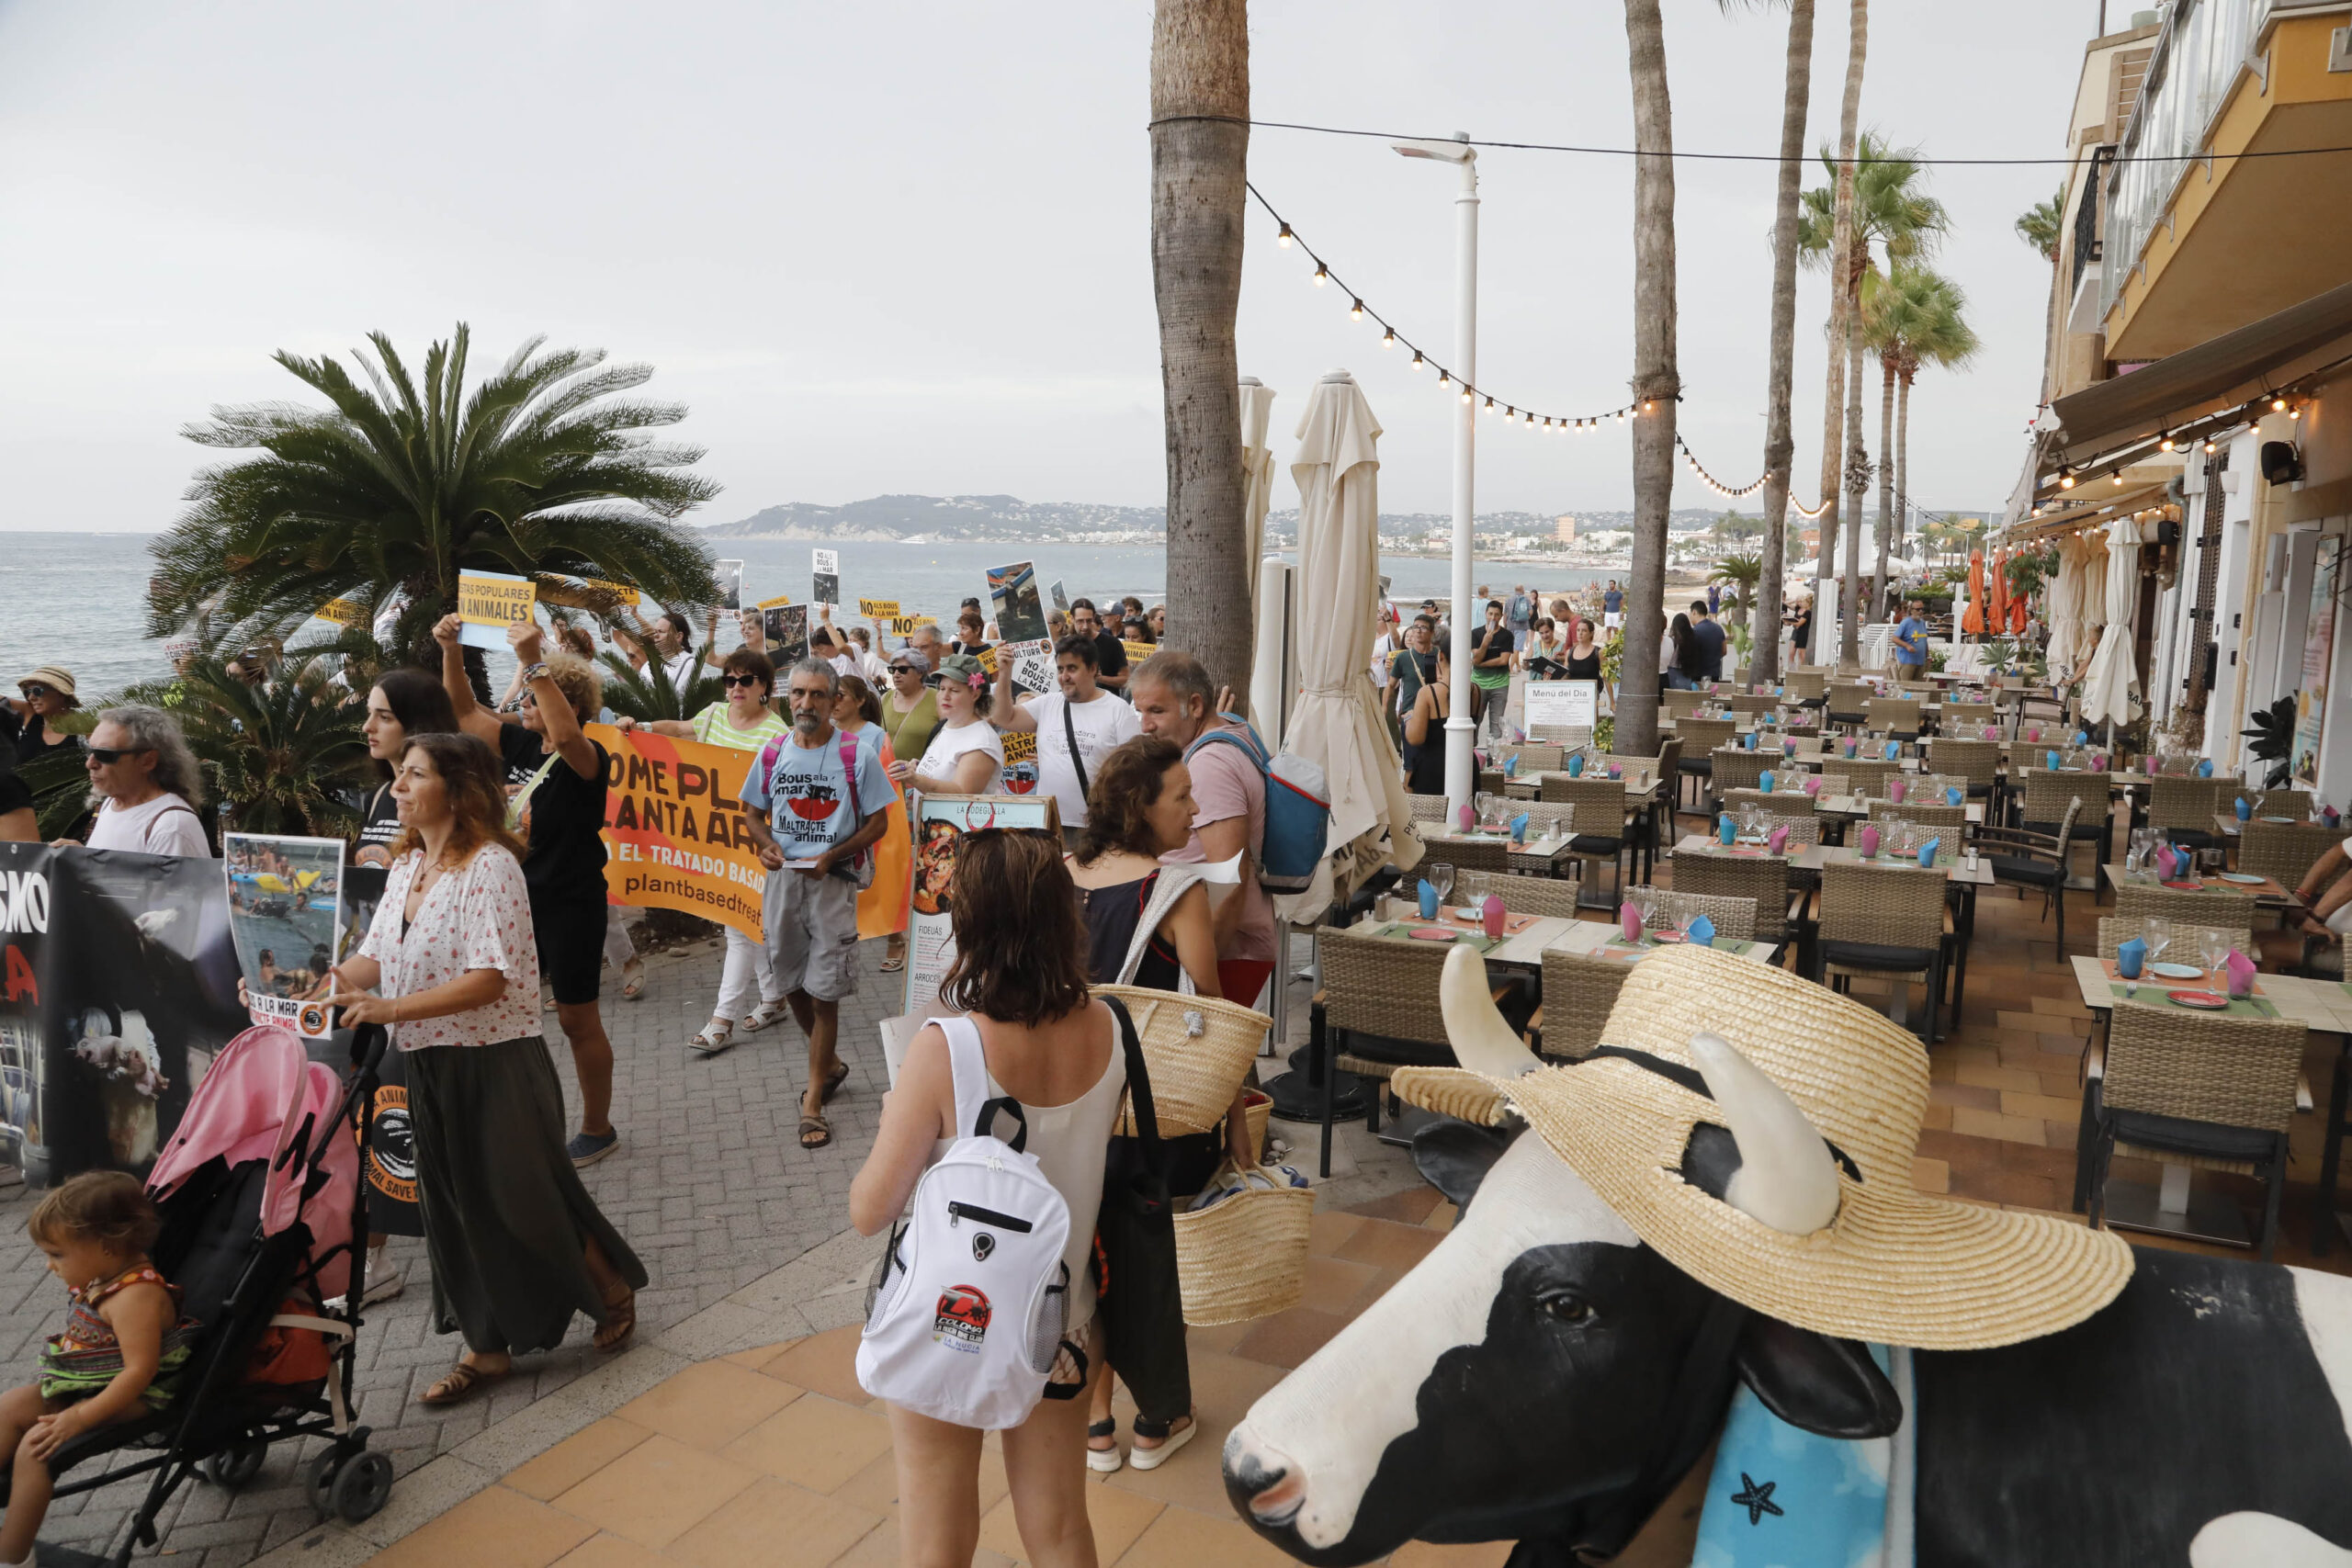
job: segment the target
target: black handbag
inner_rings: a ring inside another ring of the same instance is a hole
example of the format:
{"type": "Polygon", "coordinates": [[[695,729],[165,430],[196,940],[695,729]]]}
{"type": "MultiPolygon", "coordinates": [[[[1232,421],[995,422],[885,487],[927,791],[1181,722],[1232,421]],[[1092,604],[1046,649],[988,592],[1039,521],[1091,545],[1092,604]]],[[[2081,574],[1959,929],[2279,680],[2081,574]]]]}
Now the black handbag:
{"type": "Polygon", "coordinates": [[[1108,1363],[1128,1385],[1143,1419],[1167,1422],[1191,1414],[1192,1401],[1171,1200],[1167,1179],[1165,1149],[1159,1135],[1148,1076],[1133,1021],[1118,998],[1103,997],[1118,1021],[1136,1135],[1110,1139],[1097,1231],[1105,1276],[1098,1307],[1108,1363]]]}

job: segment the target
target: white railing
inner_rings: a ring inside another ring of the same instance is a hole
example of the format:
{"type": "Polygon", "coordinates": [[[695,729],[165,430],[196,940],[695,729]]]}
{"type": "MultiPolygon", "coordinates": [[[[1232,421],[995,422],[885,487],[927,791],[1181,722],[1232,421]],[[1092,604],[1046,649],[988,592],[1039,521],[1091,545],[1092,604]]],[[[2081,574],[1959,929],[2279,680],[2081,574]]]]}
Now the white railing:
{"type": "Polygon", "coordinates": [[[2188,163],[2204,144],[2213,118],[2246,62],[2249,47],[2272,6],[2269,0],[2177,0],[2169,12],[2119,152],[2119,163],[2109,191],[2100,299],[2102,314],[2110,310],[2176,191],[2188,163]]]}

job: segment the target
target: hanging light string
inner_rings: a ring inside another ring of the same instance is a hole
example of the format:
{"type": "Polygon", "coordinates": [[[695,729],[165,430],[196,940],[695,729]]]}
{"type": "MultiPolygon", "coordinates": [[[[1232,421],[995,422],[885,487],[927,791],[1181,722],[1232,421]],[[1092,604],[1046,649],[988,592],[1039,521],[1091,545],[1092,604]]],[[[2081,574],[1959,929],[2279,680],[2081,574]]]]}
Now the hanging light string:
{"type": "MultiPolygon", "coordinates": [[[[1606,423],[1623,423],[1655,411],[1655,400],[1638,400],[1595,414],[1554,415],[1503,400],[1437,363],[1337,276],[1325,259],[1309,245],[1252,183],[1245,183],[1249,193],[1278,225],[1276,243],[1281,249],[1297,248],[1315,266],[1310,279],[1318,287],[1332,286],[1348,303],[1351,321],[1370,320],[1382,329],[1381,346],[1385,349],[1403,348],[1412,354],[1408,368],[1418,371],[1426,365],[1435,368],[1439,386],[1458,389],[1463,403],[1482,403],[1487,415],[1499,415],[1503,425],[1561,433],[1598,431],[1606,423]]],[[[1693,472],[1720,495],[1736,500],[1756,493],[1773,476],[1769,472],[1744,487],[1726,487],[1703,468],[1678,431],[1676,443],[1693,472]]],[[[1808,510],[1791,494],[1789,505],[1808,521],[1822,515],[1827,502],[1808,510]]]]}
{"type": "Polygon", "coordinates": [[[2218,451],[2221,439],[2230,431],[2256,423],[2267,416],[2284,414],[2290,422],[2301,422],[2306,408],[2320,400],[2313,386],[2352,360],[2351,355],[2314,370],[2287,385],[2267,390],[2233,407],[2163,427],[2154,438],[2141,435],[2076,465],[2063,462],[2053,476],[2037,479],[2035,494],[2052,490],[2059,492],[2032,502],[2029,520],[2102,503],[2094,493],[2070,494],[2079,484],[2104,478],[2119,490],[2127,484],[2123,470],[2141,461],[2164,455],[2199,452],[2210,457],[2218,451]]]}

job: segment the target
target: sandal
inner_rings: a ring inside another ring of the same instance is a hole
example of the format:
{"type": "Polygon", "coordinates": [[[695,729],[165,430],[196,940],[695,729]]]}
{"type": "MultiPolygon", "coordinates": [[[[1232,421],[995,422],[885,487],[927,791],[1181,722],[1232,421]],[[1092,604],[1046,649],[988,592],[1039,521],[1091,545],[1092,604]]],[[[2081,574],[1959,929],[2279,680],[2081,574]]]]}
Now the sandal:
{"type": "Polygon", "coordinates": [[[631,1337],[637,1323],[634,1289],[627,1291],[618,1301],[606,1301],[606,1318],[592,1338],[592,1343],[598,1351],[611,1351],[617,1348],[631,1337]]]}
{"type": "Polygon", "coordinates": [[[831,1130],[826,1119],[820,1114],[804,1114],[799,1118],[798,1130],[799,1145],[805,1150],[821,1149],[832,1141],[831,1130]]]}
{"type": "Polygon", "coordinates": [[[1139,1472],[1150,1471],[1168,1461],[1200,1431],[1197,1416],[1175,1418],[1166,1422],[1157,1422],[1137,1416],[1131,1425],[1137,1439],[1148,1438],[1159,1439],[1156,1447],[1145,1448],[1139,1442],[1133,1447],[1130,1457],[1134,1468],[1139,1472]],[[1174,1419],[1184,1419],[1184,1426],[1175,1427],[1174,1419]]]}
{"type": "Polygon", "coordinates": [[[418,1397],[418,1403],[428,1405],[449,1405],[461,1402],[477,1388],[504,1379],[512,1372],[512,1361],[505,1369],[489,1370],[461,1359],[448,1372],[430,1385],[418,1397]]]}
{"type": "Polygon", "coordinates": [[[887,957],[880,965],[881,973],[897,973],[904,970],[905,959],[901,957],[887,957]]]}
{"type": "Polygon", "coordinates": [[[845,1062],[838,1062],[825,1078],[820,1096],[820,1103],[831,1103],[841,1091],[849,1075],[849,1069],[845,1062]]]}
{"type": "Polygon", "coordinates": [[[770,1002],[763,1001],[741,1021],[741,1027],[746,1032],[757,1032],[775,1023],[788,1012],[787,1005],[781,1001],[770,1002]]]}
{"type": "Polygon", "coordinates": [[[645,986],[644,965],[641,958],[633,957],[623,966],[620,994],[623,999],[633,1001],[642,998],[645,986]]]}
{"type": "Polygon", "coordinates": [[[1105,1474],[1114,1473],[1120,1470],[1125,1462],[1115,1441],[1116,1421],[1113,1418],[1090,1424],[1087,1429],[1087,1466],[1091,1472],[1105,1474]],[[1098,1440],[1106,1440],[1110,1446],[1099,1449],[1094,1446],[1098,1440]]]}
{"type": "Polygon", "coordinates": [[[731,1048],[733,1025],[728,1024],[715,1027],[707,1026],[690,1039],[687,1043],[691,1049],[707,1055],[714,1055],[731,1048]]]}

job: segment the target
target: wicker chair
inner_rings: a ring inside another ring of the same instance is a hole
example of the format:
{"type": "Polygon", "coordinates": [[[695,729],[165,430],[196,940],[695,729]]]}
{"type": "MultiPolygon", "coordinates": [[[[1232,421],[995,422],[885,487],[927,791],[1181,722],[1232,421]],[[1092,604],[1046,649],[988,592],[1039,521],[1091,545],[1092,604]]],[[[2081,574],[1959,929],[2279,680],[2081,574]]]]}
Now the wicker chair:
{"type": "Polygon", "coordinates": [[[1860,682],[1840,681],[1828,683],[1824,716],[1830,725],[1859,727],[1864,723],[1872,696],[1869,687],[1860,682]]]}
{"type": "Polygon", "coordinates": [[[1543,954],[1540,1054],[1548,1058],[1578,1059],[1589,1055],[1600,1043],[1610,1013],[1633,964],[1571,953],[1548,951],[1543,954]]]}
{"type": "Polygon", "coordinates": [[[1998,722],[1996,705],[1991,702],[1976,703],[1947,701],[1942,705],[1939,722],[1945,727],[1961,725],[1976,726],[1990,725],[1998,722]]]}
{"type": "Polygon", "coordinates": [[[2127,919],[2160,919],[2186,924],[2232,929],[2251,928],[2255,923],[2256,907],[2253,896],[2231,887],[2211,887],[2197,891],[2165,888],[2159,886],[2125,883],[2117,887],[2116,915],[2127,919]]]}
{"type": "Polygon", "coordinates": [[[1923,1036],[1930,1045],[1937,1039],[1947,954],[1946,904],[1947,880],[1942,871],[1890,863],[1834,863],[1823,868],[1811,976],[1826,984],[1865,973],[1885,976],[1900,987],[1917,981],[1927,988],[1923,1036]]]}
{"type": "Polygon", "coordinates": [[[1826,700],[1828,680],[1827,672],[1817,668],[1801,667],[1784,671],[1784,682],[1792,698],[1800,705],[1818,708],[1826,700]]]}
{"type": "Polygon", "coordinates": [[[1761,751],[1752,751],[1736,744],[1718,748],[1712,756],[1706,805],[1711,815],[1721,809],[1721,800],[1730,791],[1753,790],[1758,787],[1762,771],[1776,759],[1761,751]]]}
{"type": "Polygon", "coordinates": [[[2109,817],[2103,807],[2109,785],[2105,775],[2028,768],[2020,773],[2021,784],[2018,792],[2019,825],[2029,831],[2052,837],[2070,803],[2080,807],[2068,839],[2070,867],[2072,844],[2087,841],[2095,845],[2093,874],[2098,862],[2106,859],[2109,817]]]}
{"type": "MultiPolygon", "coordinates": [[[[1544,802],[1567,805],[1574,808],[1569,825],[1575,836],[1571,852],[1587,867],[1605,860],[1616,868],[1619,888],[1623,885],[1623,857],[1629,842],[1625,815],[1626,796],[1622,782],[1600,778],[1570,778],[1555,773],[1544,779],[1542,798],[1544,802]]],[[[1614,908],[1614,899],[1605,907],[1614,908]]]]}
{"type": "Polygon", "coordinates": [[[2161,775],[2150,780],[2147,825],[2160,830],[2167,841],[2199,850],[2215,848],[2219,842],[2212,819],[2220,807],[2221,790],[2230,789],[2233,799],[2238,786],[2235,780],[2161,775]]]}
{"type": "Polygon", "coordinates": [[[1726,697],[1725,705],[1730,712],[1738,716],[1758,716],[1772,712],[1777,706],[1779,699],[1770,693],[1760,694],[1738,693],[1726,697]]]}
{"type": "Polygon", "coordinates": [[[2298,788],[2263,789],[2253,797],[2252,811],[2257,817],[2264,815],[2284,815],[2291,817],[2299,823],[2307,821],[2312,816],[2312,792],[2298,788]]]}
{"type": "MultiPolygon", "coordinates": [[[[1439,984],[1450,945],[1383,940],[1360,931],[1326,925],[1316,932],[1324,983],[1314,1021],[1322,1036],[1322,1116],[1321,1174],[1329,1177],[1334,1079],[1330,1067],[1385,1081],[1400,1066],[1456,1066],[1439,1001],[1439,984]]],[[[1516,1030],[1523,1028],[1534,1000],[1515,986],[1497,1000],[1516,1030]]],[[[1376,1134],[1379,1125],[1380,1094],[1368,1095],[1367,1124],[1376,1134]]]]}
{"type": "Polygon", "coordinates": [[[1489,892],[1500,897],[1509,913],[1573,919],[1577,912],[1577,889],[1573,884],[1553,877],[1512,874],[1459,873],[1450,897],[1453,902],[1464,905],[1484,898],[1489,892]]]}
{"type": "Polygon", "coordinates": [[[1476,792],[1502,796],[1506,792],[1507,776],[1499,768],[1476,771],[1475,777],[1474,788],[1476,792]]]}
{"type": "Polygon", "coordinates": [[[1732,743],[1736,731],[1735,722],[1728,719],[1703,719],[1686,717],[1678,721],[1675,738],[1682,743],[1677,768],[1681,775],[1703,779],[1712,775],[1712,754],[1732,743]]]}
{"type": "Polygon", "coordinates": [[[2242,829],[2237,869],[2247,874],[2268,875],[2291,891],[2297,887],[2328,849],[2343,841],[2346,835],[2342,830],[2300,821],[2290,824],[2267,823],[2257,819],[2246,822],[2242,829]]]}
{"type": "Polygon", "coordinates": [[[1986,857],[1996,883],[2021,889],[2031,887],[2045,892],[2045,916],[2055,908],[2054,953],[2065,957],[2065,893],[2073,829],[2082,808],[2079,799],[2072,799],[2064,809],[2054,833],[2044,835],[2024,829],[1985,826],[1978,831],[1978,848],[1986,857]]]}
{"type": "Polygon", "coordinates": [[[1447,818],[1448,798],[1442,795],[1408,795],[1408,807],[1411,820],[1417,823],[1443,823],[1447,818]]]}
{"type": "Polygon", "coordinates": [[[1756,939],[1757,907],[1754,898],[1698,894],[1685,889],[1635,888],[1627,892],[1647,891],[1652,897],[1659,912],[1679,925],[1703,913],[1710,919],[1718,936],[1741,941],[1751,941],[1756,939]]]}
{"type": "Polygon", "coordinates": [[[1848,781],[1846,794],[1866,789],[1872,796],[1883,796],[1889,780],[1897,776],[1906,776],[1901,763],[1879,759],[1860,758],[1849,759],[1841,757],[1834,760],[1834,764],[1848,781]]]}
{"type": "Polygon", "coordinates": [[[1965,780],[1969,797],[1990,800],[1995,791],[2003,755],[1998,742],[1938,737],[1926,746],[1928,761],[1939,773],[1962,775],[1965,780]]]}
{"type": "Polygon", "coordinates": [[[1507,872],[1510,845],[1506,839],[1433,840],[1428,844],[1425,863],[1430,865],[1452,864],[1458,873],[1481,872],[1499,874],[1507,872]]]}
{"type": "MultiPolygon", "coordinates": [[[[1873,797],[1869,803],[1869,819],[1896,818],[1929,828],[1966,830],[1966,807],[1910,798],[1902,803],[1873,797]]],[[[1957,852],[1958,845],[1955,841],[1945,846],[1949,852],[1957,852]]]]}
{"type": "Polygon", "coordinates": [[[1923,728],[1922,705],[1917,698],[1872,698],[1866,700],[1864,714],[1864,728],[1871,733],[1905,740],[1916,740],[1923,728]]]}
{"type": "MultiPolygon", "coordinates": [[[[2203,930],[2213,929],[2165,919],[2142,919],[2115,916],[2098,919],[2098,956],[2104,960],[2113,960],[2122,942],[2145,935],[2154,927],[2174,941],[2185,944],[2182,951],[2192,950],[2203,930]]],[[[2238,951],[2250,956],[2255,953],[2252,929],[2217,928],[2227,930],[2233,944],[2238,951]]]]}
{"type": "MultiPolygon", "coordinates": [[[[1821,840],[1822,819],[1815,815],[1795,813],[1782,814],[1775,810],[1767,813],[1764,821],[1764,829],[1767,833],[1782,827],[1789,829],[1787,843],[1809,847],[1818,845],[1821,840]]],[[[1811,873],[1796,873],[1796,884],[1809,886],[1811,873]]]]}
{"type": "Polygon", "coordinates": [[[1778,857],[1736,857],[1715,853],[1679,856],[1674,863],[1675,891],[1739,900],[1754,906],[1754,939],[1781,942],[1788,939],[1789,862],[1778,857]]]}
{"type": "Polygon", "coordinates": [[[2118,1004],[2113,1010],[2098,1071],[2086,1075],[2086,1113],[2098,1130],[2086,1194],[2089,1223],[2096,1229],[2104,1225],[2106,1188],[2112,1158],[2118,1153],[2257,1176],[2266,1187],[2258,1255],[2267,1263],[2273,1254],[2287,1173],[2290,1127],[2296,1110],[2298,1077],[2305,1047],[2305,1025],[2290,1020],[2203,1017],[2165,1007],[2118,1004]]]}
{"type": "Polygon", "coordinates": [[[1549,771],[1558,768],[1563,764],[1565,748],[1557,744],[1528,741],[1517,748],[1518,764],[1521,773],[1549,771]]]}
{"type": "Polygon", "coordinates": [[[1660,693],[1660,711],[1662,716],[1680,720],[1706,703],[1707,694],[1690,689],[1668,689],[1660,693]]]}

